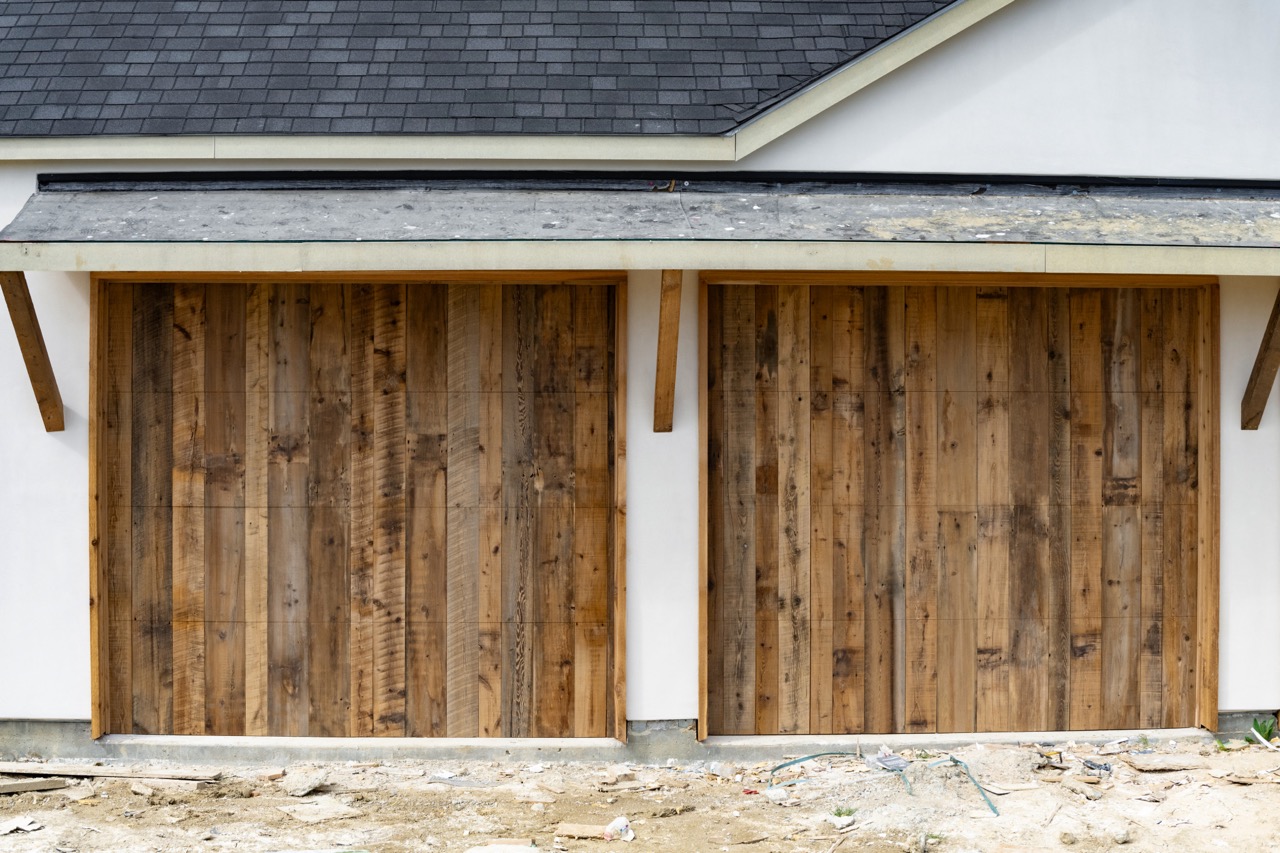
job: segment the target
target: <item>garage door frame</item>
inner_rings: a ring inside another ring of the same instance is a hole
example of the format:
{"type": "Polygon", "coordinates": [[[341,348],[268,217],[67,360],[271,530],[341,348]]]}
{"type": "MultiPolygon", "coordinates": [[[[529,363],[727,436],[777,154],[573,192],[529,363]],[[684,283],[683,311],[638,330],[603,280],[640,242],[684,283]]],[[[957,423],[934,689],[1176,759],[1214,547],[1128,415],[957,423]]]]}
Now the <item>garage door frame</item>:
{"type": "Polygon", "coordinates": [[[608,524],[612,547],[608,569],[613,593],[610,604],[614,616],[609,631],[613,657],[607,685],[611,710],[607,720],[616,740],[626,741],[626,578],[625,574],[626,456],[627,274],[617,270],[513,270],[509,271],[400,271],[281,273],[209,272],[191,273],[141,272],[93,273],[90,282],[89,446],[88,465],[89,491],[89,535],[91,734],[95,739],[107,733],[110,718],[108,570],[106,555],[107,520],[103,511],[106,481],[104,430],[107,400],[107,316],[104,293],[107,282],[214,283],[306,283],[339,282],[422,284],[605,284],[614,288],[614,425],[612,505],[608,524]]]}
{"type": "Polygon", "coordinates": [[[1196,645],[1195,724],[1216,731],[1218,714],[1218,664],[1220,492],[1219,444],[1220,418],[1220,318],[1218,278],[1209,276],[1055,274],[1011,274],[920,272],[897,273],[856,271],[704,271],[700,274],[698,327],[699,425],[699,633],[698,738],[708,737],[709,603],[709,462],[708,385],[709,369],[708,288],[714,286],[795,285],[959,286],[1108,288],[1177,287],[1198,289],[1197,309],[1200,359],[1197,377],[1198,462],[1199,480],[1198,492],[1196,645]]]}

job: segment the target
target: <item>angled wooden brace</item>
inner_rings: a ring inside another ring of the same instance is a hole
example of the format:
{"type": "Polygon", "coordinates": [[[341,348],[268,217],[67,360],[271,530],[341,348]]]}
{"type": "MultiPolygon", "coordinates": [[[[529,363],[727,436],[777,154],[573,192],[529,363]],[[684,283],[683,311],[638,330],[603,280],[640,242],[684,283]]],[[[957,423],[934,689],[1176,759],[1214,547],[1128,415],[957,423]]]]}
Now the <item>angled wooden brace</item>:
{"type": "Polygon", "coordinates": [[[662,270],[660,301],[656,375],[655,373],[654,432],[671,432],[673,428],[674,405],[682,281],[682,270],[662,270]]]}
{"type": "Polygon", "coordinates": [[[1245,430],[1255,430],[1259,427],[1277,372],[1280,367],[1280,334],[1277,334],[1277,327],[1280,322],[1280,292],[1277,296],[1267,324],[1241,404],[1241,428],[1245,430]]]}
{"type": "Polygon", "coordinates": [[[0,283],[17,338],[46,431],[51,432],[64,430],[64,415],[63,404],[24,274],[20,272],[0,272],[0,283]]]}

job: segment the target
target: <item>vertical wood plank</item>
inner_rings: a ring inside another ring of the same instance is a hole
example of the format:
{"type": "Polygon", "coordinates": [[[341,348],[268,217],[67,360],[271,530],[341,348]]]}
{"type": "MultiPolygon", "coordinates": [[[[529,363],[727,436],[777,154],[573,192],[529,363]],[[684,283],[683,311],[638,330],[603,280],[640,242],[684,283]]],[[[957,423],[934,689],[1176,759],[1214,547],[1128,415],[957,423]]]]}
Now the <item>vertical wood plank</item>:
{"type": "Polygon", "coordinates": [[[173,292],[170,284],[149,283],[136,286],[133,309],[132,514],[132,599],[133,621],[132,686],[133,730],[138,733],[163,733],[172,727],[173,693],[172,647],[172,396],[171,391],[173,312],[173,292]]]}
{"type": "Polygon", "coordinates": [[[447,533],[447,734],[452,737],[475,737],[479,729],[479,616],[477,559],[479,551],[480,409],[479,292],[473,285],[457,284],[448,286],[448,455],[446,485],[448,508],[447,533]]]}
{"type": "Polygon", "coordinates": [[[979,604],[977,552],[978,527],[977,406],[977,291],[971,287],[938,288],[937,476],[936,499],[938,627],[937,646],[937,729],[941,731],[972,731],[977,721],[978,622],[979,604]]]}
{"type": "Polygon", "coordinates": [[[243,287],[237,285],[213,284],[206,286],[206,357],[204,385],[208,393],[207,422],[205,426],[205,463],[207,474],[204,493],[207,572],[205,603],[209,623],[206,638],[207,661],[205,723],[209,733],[229,735],[245,734],[245,644],[244,625],[245,505],[244,470],[245,432],[245,308],[243,287]]]}
{"type": "Polygon", "coordinates": [[[1075,290],[1069,295],[1072,333],[1070,358],[1072,412],[1071,423],[1072,493],[1071,606],[1072,642],[1070,726],[1079,729],[1100,729],[1102,725],[1102,609],[1103,587],[1102,562],[1102,503],[1103,423],[1104,419],[1101,292],[1097,290],[1075,290]]]}
{"type": "Polygon", "coordinates": [[[713,666],[719,662],[718,644],[713,639],[711,617],[714,598],[712,590],[713,564],[719,541],[711,509],[713,497],[720,493],[714,484],[718,481],[720,450],[713,423],[719,411],[718,385],[720,302],[718,296],[713,296],[705,282],[699,282],[698,324],[699,466],[698,616],[698,716],[695,733],[700,743],[711,733],[713,714],[717,726],[720,720],[718,694],[713,700],[713,666]]]}
{"type": "Polygon", "coordinates": [[[268,476],[270,436],[270,310],[268,286],[262,283],[250,283],[245,288],[245,446],[244,457],[245,479],[245,576],[244,584],[245,642],[245,734],[265,735],[270,733],[269,710],[268,604],[269,598],[268,583],[269,543],[268,476]]]}
{"type": "Polygon", "coordinates": [[[1141,526],[1141,653],[1140,726],[1151,727],[1162,726],[1164,699],[1163,668],[1163,490],[1164,450],[1163,433],[1164,303],[1167,298],[1167,290],[1153,289],[1141,292],[1141,326],[1140,379],[1141,433],[1139,439],[1141,458],[1140,476],[1141,526]]]}
{"type": "Polygon", "coordinates": [[[833,588],[833,495],[834,491],[833,450],[833,406],[834,310],[833,289],[829,287],[809,287],[810,351],[809,363],[810,383],[810,414],[808,427],[810,434],[810,550],[811,554],[810,611],[810,733],[828,734],[833,731],[832,665],[834,644],[833,633],[834,611],[833,588]]]}
{"type": "Polygon", "coordinates": [[[779,287],[778,302],[779,351],[778,362],[778,548],[779,653],[780,683],[778,729],[783,733],[800,733],[810,731],[811,627],[811,596],[812,575],[810,481],[811,444],[810,359],[810,311],[808,287],[800,286],[779,287]]]}
{"type": "Polygon", "coordinates": [[[480,736],[500,736],[502,729],[502,544],[503,338],[502,286],[497,285],[479,286],[479,385],[480,397],[479,444],[479,501],[480,505],[478,571],[479,654],[478,669],[478,728],[480,736]]]}
{"type": "Polygon", "coordinates": [[[509,287],[504,290],[504,337],[503,484],[503,673],[502,688],[505,737],[531,736],[535,726],[529,697],[533,696],[534,676],[533,622],[535,617],[532,583],[535,573],[532,564],[535,528],[530,510],[535,500],[532,396],[535,390],[534,353],[536,321],[533,290],[526,287],[509,287]]]}
{"type": "Polygon", "coordinates": [[[1012,508],[1009,569],[1010,647],[1010,703],[1020,718],[1012,722],[1017,728],[1048,729],[1053,716],[1050,701],[1048,675],[1050,600],[1047,573],[1049,565],[1049,441],[1052,425],[1046,295],[1038,289],[1012,288],[1008,292],[1010,329],[1010,477],[1012,508]]]}
{"type": "Polygon", "coordinates": [[[610,309],[610,320],[613,332],[608,362],[614,383],[610,417],[612,444],[613,509],[609,534],[610,557],[612,562],[611,599],[612,633],[610,639],[609,666],[612,677],[612,687],[607,704],[609,735],[626,743],[627,738],[626,679],[626,531],[625,524],[627,504],[626,453],[626,422],[628,330],[627,321],[627,283],[621,282],[614,289],[614,302],[610,309]]]}
{"type": "Polygon", "coordinates": [[[375,445],[375,307],[374,284],[355,283],[351,286],[349,302],[351,397],[350,478],[351,495],[349,579],[349,673],[350,695],[347,725],[350,736],[370,736],[374,735],[375,611],[374,580],[376,556],[377,459],[375,445]]]}
{"type": "Polygon", "coordinates": [[[205,444],[204,437],[205,395],[205,323],[204,284],[181,283],[174,286],[174,306],[172,383],[173,397],[173,530],[172,534],[173,608],[174,710],[173,733],[192,735],[205,732],[205,444]]]}
{"type": "Polygon", "coordinates": [[[584,286],[573,289],[573,325],[576,359],[574,424],[575,542],[574,553],[574,706],[573,735],[581,737],[604,737],[610,726],[607,718],[610,593],[609,527],[612,502],[610,475],[609,408],[609,343],[612,326],[609,314],[609,290],[602,286],[584,286]]]}
{"type": "Polygon", "coordinates": [[[270,286],[270,315],[271,331],[269,369],[270,405],[270,435],[268,477],[268,659],[269,673],[268,706],[270,733],[279,736],[307,736],[310,710],[308,671],[309,570],[307,565],[308,535],[308,478],[310,442],[307,419],[310,377],[309,339],[311,332],[310,292],[305,284],[279,283],[270,286]]]}
{"type": "Polygon", "coordinates": [[[134,284],[109,282],[104,285],[107,308],[107,342],[103,436],[105,462],[105,518],[108,639],[107,652],[110,668],[105,731],[112,733],[131,733],[133,729],[132,702],[132,553],[132,434],[133,316],[134,284]]]}
{"type": "Polygon", "coordinates": [[[906,730],[912,732],[935,732],[939,724],[940,653],[939,642],[938,510],[939,466],[938,373],[948,368],[939,325],[947,296],[947,288],[909,287],[905,292],[906,348],[906,465],[907,469],[906,542],[906,670],[906,730]]]}
{"type": "Polygon", "coordinates": [[[978,520],[976,560],[978,567],[978,636],[976,686],[977,703],[975,728],[981,732],[1010,729],[1010,666],[1009,551],[1011,534],[1009,433],[1010,425],[1009,367],[1010,363],[1008,293],[1004,287],[980,288],[976,294],[975,325],[976,378],[978,393],[976,424],[976,449],[978,520]]]}
{"type": "Polygon", "coordinates": [[[1198,355],[1196,385],[1199,440],[1198,453],[1199,488],[1197,496],[1198,536],[1196,576],[1197,590],[1196,607],[1197,672],[1194,723],[1215,732],[1218,724],[1219,597],[1220,581],[1219,555],[1220,543],[1220,498],[1218,426],[1220,422],[1220,340],[1221,336],[1220,295],[1218,285],[1210,285],[1200,289],[1197,295],[1198,322],[1196,327],[1198,355]]]}
{"type": "MultiPolygon", "coordinates": [[[[378,687],[375,691],[375,731],[414,736],[444,735],[447,723],[447,531],[448,411],[447,407],[448,289],[446,285],[413,285],[407,292],[406,385],[410,392],[406,418],[408,510],[408,555],[403,570],[390,560],[375,569],[375,593],[380,604],[376,617],[378,687]],[[397,659],[393,649],[405,649],[397,659]]],[[[389,434],[385,445],[388,455],[395,445],[389,434]]]]}
{"type": "Polygon", "coordinates": [[[1070,706],[1069,689],[1070,659],[1070,569],[1071,470],[1070,453],[1070,321],[1067,289],[1055,288],[1047,291],[1046,329],[1049,363],[1050,425],[1049,448],[1049,561],[1047,567],[1047,581],[1049,630],[1048,643],[1049,721],[1052,729],[1061,730],[1068,727],[1070,706]]]}
{"type": "Polygon", "coordinates": [[[110,724],[111,662],[108,657],[110,649],[110,618],[108,596],[110,567],[107,556],[107,547],[109,502],[105,435],[107,408],[107,373],[109,346],[109,306],[105,282],[94,276],[90,280],[89,407],[89,507],[90,571],[89,576],[90,628],[91,736],[95,740],[105,734],[110,724]]]}
{"type": "MultiPolygon", "coordinates": [[[[779,652],[781,604],[779,594],[779,429],[780,407],[778,382],[780,335],[778,287],[759,287],[740,292],[742,311],[750,312],[749,298],[754,299],[754,312],[737,316],[735,326],[725,330],[732,342],[731,361],[726,364],[726,379],[738,393],[727,414],[730,424],[753,413],[754,421],[743,423],[740,433],[731,433],[725,444],[734,450],[734,479],[728,490],[740,500],[739,524],[729,528],[738,536],[754,536],[750,543],[733,541],[731,554],[741,554],[743,559],[731,561],[733,589],[725,600],[735,603],[725,614],[726,636],[736,642],[730,651],[746,673],[754,662],[754,681],[734,700],[742,705],[748,692],[754,704],[754,730],[750,712],[744,707],[737,729],[771,734],[780,731],[781,678],[779,652]],[[754,446],[747,446],[753,431],[754,446]],[[745,657],[746,652],[754,652],[754,659],[745,657]],[[753,555],[754,567],[746,562],[753,555]]],[[[739,665],[725,673],[732,680],[739,665]]]]}

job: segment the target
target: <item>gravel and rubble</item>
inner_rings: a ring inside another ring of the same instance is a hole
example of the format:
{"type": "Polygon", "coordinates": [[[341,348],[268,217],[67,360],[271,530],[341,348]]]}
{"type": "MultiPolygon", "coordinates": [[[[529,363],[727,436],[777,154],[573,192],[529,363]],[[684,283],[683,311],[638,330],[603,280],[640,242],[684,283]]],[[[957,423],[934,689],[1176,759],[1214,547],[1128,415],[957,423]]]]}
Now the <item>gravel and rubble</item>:
{"type": "MultiPolygon", "coordinates": [[[[838,851],[1102,851],[1121,847],[1134,851],[1280,850],[1280,753],[1240,742],[1150,740],[1137,736],[1103,745],[1064,742],[1009,746],[978,743],[950,752],[869,748],[809,757],[782,755],[764,762],[702,761],[647,765],[576,762],[509,763],[430,760],[217,767],[219,779],[183,786],[172,766],[139,762],[127,766],[130,778],[68,778],[65,787],[0,795],[0,851],[148,851],[189,850],[334,851],[604,851],[612,849],[730,853],[831,853],[838,851]],[[635,840],[606,840],[606,828],[624,826],[635,840]]],[[[0,776],[0,783],[40,776],[0,776]]]]}

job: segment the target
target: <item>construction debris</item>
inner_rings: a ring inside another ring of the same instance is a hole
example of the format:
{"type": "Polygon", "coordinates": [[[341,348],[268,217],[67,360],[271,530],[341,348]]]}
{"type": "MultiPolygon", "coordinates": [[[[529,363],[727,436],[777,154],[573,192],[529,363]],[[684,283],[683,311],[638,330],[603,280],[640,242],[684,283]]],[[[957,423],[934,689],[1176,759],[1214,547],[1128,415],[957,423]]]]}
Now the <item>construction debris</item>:
{"type": "Polygon", "coordinates": [[[0,779],[0,795],[44,791],[65,788],[68,784],[64,778],[37,778],[35,779],[0,779]]]}
{"type": "Polygon", "coordinates": [[[0,775],[81,777],[96,778],[143,778],[206,781],[215,781],[220,778],[221,772],[214,770],[200,770],[192,768],[176,769],[129,765],[90,765],[35,762],[0,762],[0,775]]]}

